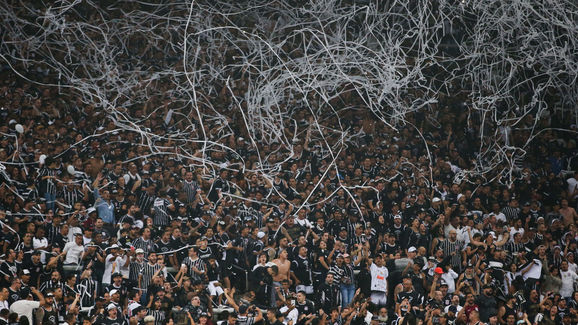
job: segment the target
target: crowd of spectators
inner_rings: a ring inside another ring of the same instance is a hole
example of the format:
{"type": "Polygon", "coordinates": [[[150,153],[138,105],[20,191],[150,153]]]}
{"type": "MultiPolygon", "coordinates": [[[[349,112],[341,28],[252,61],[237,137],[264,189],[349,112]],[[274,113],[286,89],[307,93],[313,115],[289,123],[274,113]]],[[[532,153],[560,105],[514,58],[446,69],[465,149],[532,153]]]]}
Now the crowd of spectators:
{"type": "MultiPolygon", "coordinates": [[[[39,86],[21,80],[5,68],[0,89],[0,223],[1,227],[0,302],[0,324],[195,324],[250,325],[257,323],[281,325],[428,324],[574,324],[578,322],[577,228],[578,178],[576,139],[553,129],[536,138],[511,187],[479,178],[454,183],[456,172],[469,167],[478,147],[480,126],[467,124],[457,98],[440,98],[441,129],[429,124],[418,112],[405,117],[419,127],[429,147],[430,158],[417,128],[403,128],[399,131],[378,127],[370,113],[354,112],[341,117],[357,134],[333,161],[321,145],[306,137],[294,143],[293,154],[284,161],[280,170],[266,175],[256,172],[260,155],[275,164],[283,160],[275,145],[255,144],[241,137],[229,136],[222,143],[233,150],[203,152],[201,142],[178,141],[163,136],[186,126],[177,121],[166,123],[167,98],[156,98],[127,114],[137,117],[148,116],[144,126],[159,137],[145,139],[144,134],[118,127],[112,116],[71,96],[62,96],[57,88],[39,86]]],[[[547,126],[570,128],[564,123],[575,118],[552,112],[547,126]]],[[[205,121],[206,135],[218,137],[209,121],[205,121]]],[[[349,95],[340,99],[347,103],[362,104],[360,100],[349,95]]],[[[523,131],[512,130],[508,141],[516,142],[523,131]]],[[[233,100],[223,91],[217,101],[224,104],[233,100]]],[[[244,92],[241,81],[235,91],[244,92]]]]}

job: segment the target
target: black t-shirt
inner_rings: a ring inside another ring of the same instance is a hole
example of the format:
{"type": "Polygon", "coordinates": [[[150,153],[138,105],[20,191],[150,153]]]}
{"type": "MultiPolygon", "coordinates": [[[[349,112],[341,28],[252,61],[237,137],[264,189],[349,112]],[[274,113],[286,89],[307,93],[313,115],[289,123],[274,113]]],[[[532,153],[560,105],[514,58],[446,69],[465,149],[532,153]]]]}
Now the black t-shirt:
{"type": "Polygon", "coordinates": [[[295,275],[299,280],[301,285],[311,285],[311,264],[309,260],[298,255],[291,263],[291,267],[295,275]]]}
{"type": "Polygon", "coordinates": [[[119,318],[118,315],[116,319],[109,319],[108,317],[104,319],[103,319],[101,324],[108,325],[126,325],[126,322],[121,318],[119,318]]]}
{"type": "Polygon", "coordinates": [[[170,239],[167,243],[162,242],[162,240],[159,240],[154,246],[154,251],[157,253],[166,253],[173,250],[170,239]]]}
{"type": "Polygon", "coordinates": [[[309,301],[311,300],[307,300],[302,304],[301,304],[297,302],[295,305],[299,313],[299,316],[303,315],[314,314],[316,311],[313,302],[309,301]]]}
{"type": "Polygon", "coordinates": [[[396,302],[400,303],[403,299],[408,299],[412,306],[418,306],[423,304],[424,300],[423,296],[414,290],[410,292],[399,292],[396,298],[396,302]]]}
{"type": "Polygon", "coordinates": [[[16,301],[20,300],[21,298],[19,291],[13,291],[9,286],[8,288],[9,293],[8,300],[9,304],[11,305],[12,304],[16,301]]]}

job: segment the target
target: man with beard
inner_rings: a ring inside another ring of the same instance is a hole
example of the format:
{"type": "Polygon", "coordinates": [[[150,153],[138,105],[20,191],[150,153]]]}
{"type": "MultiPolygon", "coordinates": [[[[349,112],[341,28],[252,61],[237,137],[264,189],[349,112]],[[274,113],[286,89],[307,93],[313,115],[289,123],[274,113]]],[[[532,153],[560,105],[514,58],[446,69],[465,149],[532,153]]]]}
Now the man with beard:
{"type": "Polygon", "coordinates": [[[48,292],[45,297],[44,302],[36,312],[36,319],[41,320],[40,323],[43,324],[50,322],[53,324],[58,324],[58,313],[54,306],[54,296],[53,292],[48,292]]]}
{"type": "Polygon", "coordinates": [[[319,286],[317,293],[318,303],[319,308],[325,311],[330,311],[335,308],[341,305],[341,294],[340,289],[338,285],[334,283],[334,277],[332,273],[328,273],[325,282],[319,286]]]}

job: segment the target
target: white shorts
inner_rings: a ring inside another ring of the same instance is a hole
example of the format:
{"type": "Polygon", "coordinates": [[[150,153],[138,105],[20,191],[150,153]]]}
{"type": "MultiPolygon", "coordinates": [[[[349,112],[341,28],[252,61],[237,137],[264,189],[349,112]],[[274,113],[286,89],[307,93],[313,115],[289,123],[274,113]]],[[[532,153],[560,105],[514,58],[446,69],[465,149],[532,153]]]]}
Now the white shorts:
{"type": "Polygon", "coordinates": [[[387,294],[384,292],[376,291],[372,291],[371,296],[371,302],[379,306],[385,306],[387,302],[387,294]]]}
{"type": "Polygon", "coordinates": [[[207,287],[209,290],[210,296],[219,296],[224,293],[224,291],[221,286],[215,286],[215,283],[218,283],[218,281],[210,281],[207,287]]]}
{"type": "Polygon", "coordinates": [[[296,288],[296,292],[303,291],[307,294],[313,294],[314,292],[313,287],[312,285],[308,286],[302,285],[297,285],[296,288]]]}

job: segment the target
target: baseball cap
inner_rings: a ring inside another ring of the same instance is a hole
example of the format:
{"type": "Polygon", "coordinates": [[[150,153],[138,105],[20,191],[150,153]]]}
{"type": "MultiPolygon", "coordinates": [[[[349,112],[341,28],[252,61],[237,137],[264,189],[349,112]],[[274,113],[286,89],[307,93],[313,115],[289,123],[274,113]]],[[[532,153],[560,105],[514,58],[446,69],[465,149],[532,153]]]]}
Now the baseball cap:
{"type": "Polygon", "coordinates": [[[135,253],[138,254],[144,254],[144,250],[140,248],[139,248],[135,250],[135,253]]]}
{"type": "Polygon", "coordinates": [[[258,238],[260,239],[264,237],[265,237],[265,233],[261,231],[259,231],[257,235],[258,238]]]}
{"type": "Polygon", "coordinates": [[[439,274],[443,274],[444,272],[442,268],[440,267],[436,267],[434,271],[435,273],[439,274]]]}
{"type": "Polygon", "coordinates": [[[22,272],[23,275],[30,275],[31,274],[29,270],[27,269],[23,269],[22,272]]]}
{"type": "Polygon", "coordinates": [[[107,307],[107,311],[114,309],[116,309],[116,306],[115,305],[111,303],[111,305],[110,303],[107,307]]]}
{"type": "Polygon", "coordinates": [[[411,252],[416,252],[416,248],[413,246],[412,246],[408,249],[408,253],[411,252]]]}
{"type": "Polygon", "coordinates": [[[144,318],[144,322],[154,322],[155,320],[154,316],[150,315],[149,315],[144,318]]]}
{"type": "Polygon", "coordinates": [[[117,289],[114,289],[110,291],[109,294],[110,295],[112,296],[113,295],[119,292],[118,291],[117,289]]]}
{"type": "Polygon", "coordinates": [[[51,292],[50,292],[46,294],[46,297],[54,297],[54,294],[51,292]]]}

